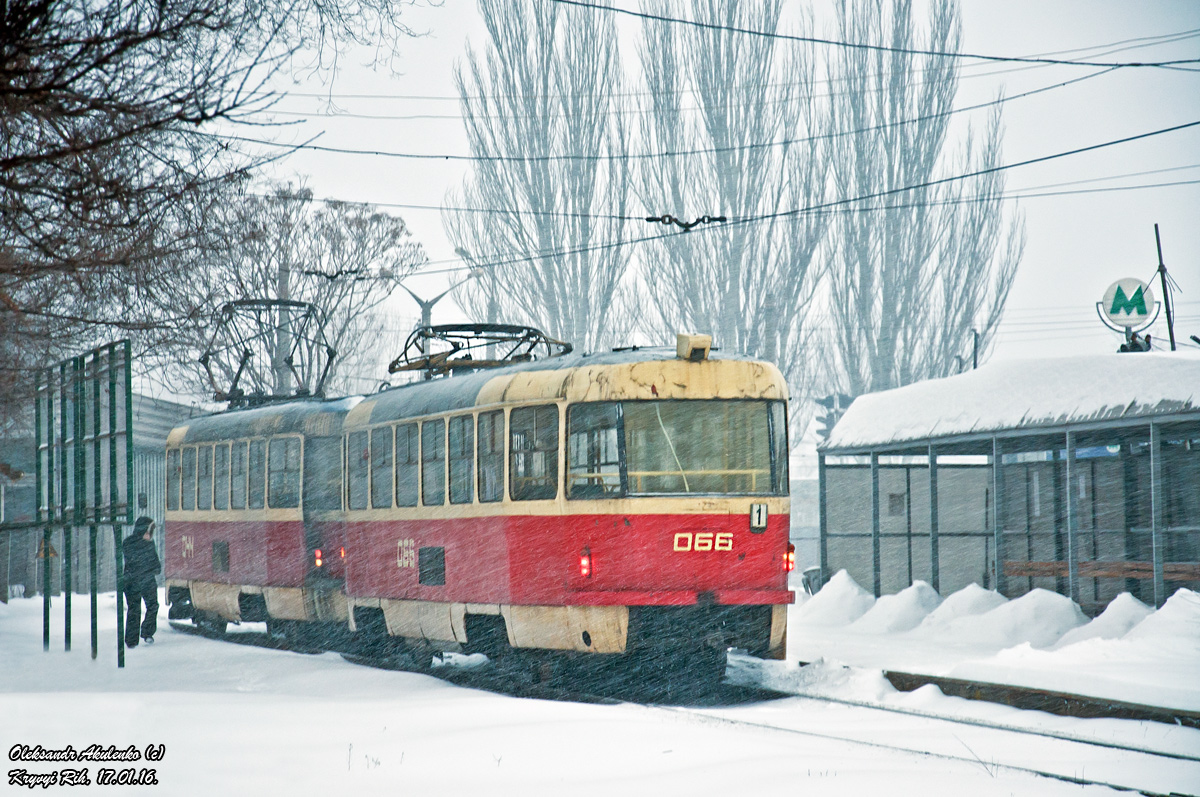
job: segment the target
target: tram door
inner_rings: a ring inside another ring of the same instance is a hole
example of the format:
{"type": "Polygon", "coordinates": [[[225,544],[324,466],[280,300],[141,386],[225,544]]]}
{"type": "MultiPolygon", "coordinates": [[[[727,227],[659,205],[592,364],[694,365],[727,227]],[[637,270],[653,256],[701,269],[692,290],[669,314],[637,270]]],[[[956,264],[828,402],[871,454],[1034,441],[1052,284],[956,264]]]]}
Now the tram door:
{"type": "Polygon", "coordinates": [[[305,441],[304,464],[303,517],[305,538],[308,557],[307,581],[315,584],[335,582],[339,589],[344,577],[344,525],[341,520],[341,508],[342,462],[340,437],[307,437],[305,441]]]}

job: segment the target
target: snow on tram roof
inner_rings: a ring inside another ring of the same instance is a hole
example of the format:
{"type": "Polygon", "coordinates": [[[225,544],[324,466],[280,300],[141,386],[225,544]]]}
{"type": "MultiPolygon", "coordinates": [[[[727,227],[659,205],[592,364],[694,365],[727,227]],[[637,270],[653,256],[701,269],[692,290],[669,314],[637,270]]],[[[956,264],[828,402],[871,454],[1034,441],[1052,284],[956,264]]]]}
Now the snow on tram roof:
{"type": "Polygon", "coordinates": [[[823,451],[858,449],[1011,430],[1106,422],[1200,412],[1200,356],[1191,352],[1147,352],[992,362],[956,376],[930,380],[858,397],[832,431],[823,451]]]}

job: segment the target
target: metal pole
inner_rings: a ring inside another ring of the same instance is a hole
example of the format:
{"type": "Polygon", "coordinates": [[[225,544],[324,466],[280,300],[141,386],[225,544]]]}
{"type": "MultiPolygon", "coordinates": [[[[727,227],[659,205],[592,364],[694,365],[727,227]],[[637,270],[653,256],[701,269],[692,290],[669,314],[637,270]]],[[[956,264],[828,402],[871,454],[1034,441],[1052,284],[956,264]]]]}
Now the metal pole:
{"type": "Polygon", "coordinates": [[[1004,569],[1005,552],[1002,538],[1003,514],[1002,510],[1003,500],[1003,488],[1002,455],[998,437],[993,437],[992,455],[993,499],[992,513],[994,561],[994,581],[997,591],[1002,595],[1006,593],[1007,585],[1004,569]]]}
{"type": "Polygon", "coordinates": [[[135,508],[134,501],[135,474],[133,467],[133,434],[132,385],[131,362],[131,342],[127,339],[124,343],[124,385],[125,427],[124,434],[126,461],[126,519],[128,524],[133,525],[135,508]]]}
{"type": "Polygon", "coordinates": [[[1158,223],[1154,224],[1159,263],[1158,268],[1163,294],[1163,302],[1166,313],[1169,336],[1172,351],[1176,351],[1176,346],[1173,325],[1173,315],[1167,278],[1167,270],[1163,261],[1161,242],[1158,223]]]}
{"type": "MultiPolygon", "coordinates": [[[[46,501],[46,524],[43,528],[43,536],[41,550],[43,558],[42,567],[43,617],[43,646],[45,651],[49,651],[50,625],[50,597],[49,593],[50,577],[49,554],[50,548],[51,528],[54,512],[54,481],[53,413],[54,397],[52,382],[53,369],[45,369],[39,373],[39,388],[42,374],[45,376],[46,416],[46,469],[45,473],[46,501]]],[[[41,441],[39,428],[39,447],[41,441]]]]}
{"type": "MultiPolygon", "coordinates": [[[[60,394],[59,417],[59,455],[58,459],[60,484],[59,495],[59,528],[62,529],[63,542],[65,542],[68,519],[67,510],[71,475],[73,471],[67,460],[67,436],[68,396],[67,363],[64,359],[59,365],[59,388],[60,394]]],[[[60,587],[65,587],[64,577],[64,563],[60,560],[60,587]]],[[[64,544],[63,553],[67,552],[64,544]]],[[[60,554],[59,559],[65,558],[60,554]]]]}
{"type": "Polygon", "coordinates": [[[908,582],[911,587],[913,580],[912,537],[911,487],[911,465],[905,465],[905,481],[906,485],[905,498],[906,528],[907,558],[908,582]]]}
{"type": "Polygon", "coordinates": [[[1156,607],[1161,607],[1166,600],[1163,562],[1164,542],[1162,474],[1161,435],[1159,424],[1150,424],[1151,535],[1154,599],[1156,607]]]}
{"type": "Polygon", "coordinates": [[[827,476],[826,457],[824,453],[818,452],[818,480],[819,524],[819,550],[821,586],[826,583],[828,576],[828,541],[827,494],[827,476]]]}
{"type": "Polygon", "coordinates": [[[92,350],[92,380],[93,488],[92,515],[89,531],[90,616],[91,656],[93,660],[98,659],[98,561],[98,539],[100,516],[100,508],[102,500],[101,463],[102,456],[101,443],[101,356],[99,350],[92,350]]]}
{"type": "Polygon", "coordinates": [[[934,446],[930,443],[928,451],[930,494],[930,544],[931,566],[931,584],[935,591],[940,591],[939,533],[937,454],[934,446]]]}
{"type": "Polygon", "coordinates": [[[872,452],[870,460],[870,468],[872,487],[872,540],[873,584],[874,596],[877,598],[881,596],[881,571],[880,538],[881,526],[880,517],[879,482],[879,454],[872,452]]]}
{"type": "Polygon", "coordinates": [[[116,430],[117,426],[116,404],[117,386],[116,382],[117,366],[117,344],[113,343],[108,348],[109,362],[109,502],[111,519],[113,526],[117,622],[117,654],[118,668],[123,668],[125,660],[124,633],[124,615],[122,581],[123,560],[121,544],[121,524],[116,512],[118,489],[116,474],[117,466],[116,430]]]}
{"type": "Polygon", "coordinates": [[[1069,430],[1066,434],[1066,457],[1065,478],[1067,522],[1067,549],[1066,554],[1068,570],[1068,593],[1070,598],[1078,604],[1079,598],[1078,567],[1078,529],[1079,525],[1077,495],[1073,485],[1076,474],[1075,443],[1075,434],[1069,430]]]}
{"type": "Polygon", "coordinates": [[[64,600],[64,642],[66,652],[71,650],[72,625],[71,621],[73,589],[73,541],[75,524],[79,522],[81,480],[80,443],[80,383],[79,379],[80,357],[71,358],[71,408],[72,436],[71,440],[72,452],[71,464],[72,470],[72,512],[71,523],[64,523],[63,534],[63,578],[64,600]]]}

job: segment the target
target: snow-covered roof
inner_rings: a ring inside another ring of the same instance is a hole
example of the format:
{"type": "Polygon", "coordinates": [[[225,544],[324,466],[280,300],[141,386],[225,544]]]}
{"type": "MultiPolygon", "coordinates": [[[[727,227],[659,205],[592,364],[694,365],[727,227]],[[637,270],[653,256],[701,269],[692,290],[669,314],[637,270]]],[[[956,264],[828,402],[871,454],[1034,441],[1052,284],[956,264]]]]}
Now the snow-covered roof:
{"type": "Polygon", "coordinates": [[[1189,352],[1083,355],[1064,358],[992,362],[966,373],[858,397],[836,425],[822,450],[855,449],[1022,429],[1111,422],[1168,415],[1200,415],[1200,356],[1189,352]]]}

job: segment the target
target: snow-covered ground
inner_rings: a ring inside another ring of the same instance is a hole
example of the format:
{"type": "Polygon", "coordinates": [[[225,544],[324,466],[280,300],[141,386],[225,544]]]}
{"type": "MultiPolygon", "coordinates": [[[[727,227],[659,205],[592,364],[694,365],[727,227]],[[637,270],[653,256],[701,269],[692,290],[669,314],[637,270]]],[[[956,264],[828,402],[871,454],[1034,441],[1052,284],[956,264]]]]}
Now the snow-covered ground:
{"type": "Polygon", "coordinates": [[[63,652],[61,600],[55,600],[51,651],[41,650],[41,600],[16,600],[0,608],[0,749],[11,758],[16,745],[53,749],[163,745],[162,761],[123,763],[7,761],[4,793],[21,793],[14,771],[44,776],[66,768],[86,768],[93,786],[75,793],[216,794],[610,794],[1001,795],[1115,794],[1111,789],[1045,779],[1004,766],[1012,765],[1162,793],[1200,794],[1200,764],[944,722],[915,713],[964,717],[1193,756],[1200,755],[1200,731],[1157,723],[1064,718],[946,697],[930,686],[909,694],[894,692],[879,668],[930,670],[967,677],[1008,673],[1020,680],[1066,668],[1072,691],[1123,689],[1122,698],[1195,706],[1200,687],[1200,598],[1182,591],[1157,613],[1123,599],[1089,625],[1054,596],[1036,595],[1011,602],[975,588],[942,599],[922,586],[877,602],[842,575],[815,597],[793,607],[789,625],[791,660],[777,663],[733,656],[729,679],[797,693],[794,698],[719,708],[589,705],[516,698],[455,686],[433,677],[356,666],[334,654],[306,655],[231,644],[160,629],[155,645],[128,652],[126,669],[116,670],[114,595],[100,597],[102,648],[98,661],[88,657],[87,598],[74,600],[74,651],[63,652]],[[153,769],[157,785],[97,787],[100,768],[153,769]],[[802,696],[822,695],[907,709],[903,715],[802,696]],[[878,744],[943,753],[955,759],[894,751],[878,744]]]}

